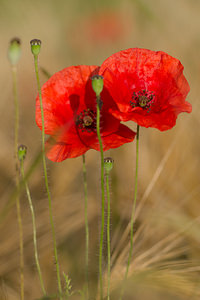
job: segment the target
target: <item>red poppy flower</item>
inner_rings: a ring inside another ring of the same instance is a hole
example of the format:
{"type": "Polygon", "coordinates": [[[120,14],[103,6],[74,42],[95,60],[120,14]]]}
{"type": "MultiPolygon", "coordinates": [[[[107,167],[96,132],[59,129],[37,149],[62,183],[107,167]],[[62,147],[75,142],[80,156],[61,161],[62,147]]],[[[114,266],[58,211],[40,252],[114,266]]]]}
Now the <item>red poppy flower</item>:
{"type": "Polygon", "coordinates": [[[100,69],[100,74],[104,76],[104,85],[117,105],[117,109],[109,109],[114,116],[123,121],[131,120],[144,127],[155,127],[162,131],[170,129],[176,124],[176,120],[179,113],[184,112],[190,113],[192,109],[191,105],[185,101],[187,95],[190,89],[189,85],[183,74],[183,67],[180,61],[161,51],[157,52],[145,49],[132,48],[127,50],[121,51],[109,57],[102,65],[100,69]]]}
{"type": "MultiPolygon", "coordinates": [[[[50,135],[47,145],[47,156],[50,160],[58,162],[62,161],[67,158],[72,158],[84,154],[87,150],[91,149],[99,150],[99,145],[96,130],[96,97],[91,84],[91,76],[98,73],[99,67],[95,66],[86,66],[75,66],[69,67],[53,75],[42,87],[42,98],[44,113],[45,133],[50,135]]],[[[100,125],[104,151],[109,149],[118,147],[133,140],[135,136],[134,132],[124,125],[120,124],[120,121],[113,116],[108,112],[108,108],[112,105],[112,99],[105,89],[101,94],[103,105],[101,111],[100,125]]],[[[36,104],[36,122],[40,129],[42,128],[41,113],[39,99],[37,95],[36,104]]]]}

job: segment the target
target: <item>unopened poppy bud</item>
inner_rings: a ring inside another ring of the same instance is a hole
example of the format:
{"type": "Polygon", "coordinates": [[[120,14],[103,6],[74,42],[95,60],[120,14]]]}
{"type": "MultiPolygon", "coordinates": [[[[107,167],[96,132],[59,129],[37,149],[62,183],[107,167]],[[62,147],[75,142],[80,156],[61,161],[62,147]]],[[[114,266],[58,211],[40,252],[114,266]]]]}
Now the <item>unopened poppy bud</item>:
{"type": "Polygon", "coordinates": [[[37,39],[34,39],[30,41],[31,49],[32,53],[34,56],[38,56],[39,52],[40,54],[41,44],[41,40],[37,39]]]}
{"type": "Polygon", "coordinates": [[[20,58],[21,54],[21,42],[19,38],[13,38],[10,42],[10,44],[8,50],[8,58],[11,64],[12,65],[16,65],[18,62],[20,58]]]}
{"type": "Polygon", "coordinates": [[[20,145],[18,148],[18,159],[21,161],[25,159],[27,151],[27,147],[24,145],[20,145]]]}
{"type": "Polygon", "coordinates": [[[111,170],[112,170],[114,161],[111,157],[108,157],[104,158],[104,168],[108,174],[111,170]]]}
{"type": "Polygon", "coordinates": [[[95,75],[91,78],[92,82],[92,87],[94,91],[96,94],[96,96],[100,96],[101,93],[103,89],[104,82],[103,81],[103,76],[99,75],[95,75]]]}

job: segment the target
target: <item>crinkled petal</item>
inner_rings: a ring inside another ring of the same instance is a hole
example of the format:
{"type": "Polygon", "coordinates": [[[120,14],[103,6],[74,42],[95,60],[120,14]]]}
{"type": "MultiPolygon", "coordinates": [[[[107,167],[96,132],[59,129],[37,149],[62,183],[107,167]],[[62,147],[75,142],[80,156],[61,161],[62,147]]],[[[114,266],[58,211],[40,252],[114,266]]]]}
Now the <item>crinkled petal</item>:
{"type": "Polygon", "coordinates": [[[132,48],[116,53],[105,60],[100,69],[100,74],[104,76],[104,85],[117,105],[117,109],[113,107],[109,109],[113,115],[120,120],[125,121],[132,120],[145,127],[154,127],[162,130],[166,130],[174,126],[176,122],[177,115],[182,112],[186,112],[190,113],[192,109],[191,105],[185,101],[187,95],[190,89],[187,81],[183,74],[183,67],[180,61],[161,51],[157,51],[157,52],[145,49],[132,48]],[[148,111],[140,107],[133,108],[130,104],[134,93],[142,90],[147,90],[155,94],[155,99],[154,103],[148,111]]]}
{"type": "MultiPolygon", "coordinates": [[[[102,137],[103,149],[105,151],[111,148],[116,148],[126,143],[132,142],[134,140],[136,133],[130,129],[126,126],[122,124],[120,124],[117,131],[106,136],[102,137]]],[[[99,151],[99,143],[97,143],[93,148],[99,151]]]]}
{"type": "Polygon", "coordinates": [[[74,158],[84,154],[89,149],[85,147],[77,148],[74,147],[74,144],[67,144],[63,142],[56,143],[56,141],[54,145],[48,141],[46,143],[47,150],[47,154],[46,154],[48,158],[49,159],[54,162],[61,162],[66,159],[69,158],[74,158]]]}
{"type": "MultiPolygon", "coordinates": [[[[64,126],[73,119],[75,113],[82,110],[86,108],[85,100],[86,86],[87,82],[98,67],[99,66],[87,66],[84,65],[80,66],[72,66],[64,69],[56,73],[43,85],[42,90],[42,100],[44,113],[45,127],[45,133],[51,135],[55,133],[53,132],[59,128],[59,127],[64,126]]],[[[40,129],[42,128],[42,124],[41,117],[39,96],[37,96],[36,103],[36,122],[40,129]]]]}
{"type": "Polygon", "coordinates": [[[72,125],[71,128],[65,128],[61,129],[55,134],[48,139],[46,143],[46,151],[47,157],[51,160],[55,162],[60,162],[68,158],[72,158],[77,157],[85,153],[85,152],[90,149],[83,143],[82,142],[79,137],[76,130],[76,127],[72,125]]]}

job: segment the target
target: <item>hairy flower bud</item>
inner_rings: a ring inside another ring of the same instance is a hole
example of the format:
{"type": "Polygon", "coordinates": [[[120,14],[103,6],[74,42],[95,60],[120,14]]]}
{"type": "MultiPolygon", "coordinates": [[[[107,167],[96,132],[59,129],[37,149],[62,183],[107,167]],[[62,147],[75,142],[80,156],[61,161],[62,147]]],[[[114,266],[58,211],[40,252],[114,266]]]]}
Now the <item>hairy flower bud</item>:
{"type": "Polygon", "coordinates": [[[18,62],[20,58],[21,54],[21,42],[19,38],[13,38],[10,42],[10,44],[8,50],[8,58],[11,64],[12,65],[16,65],[18,62]]]}

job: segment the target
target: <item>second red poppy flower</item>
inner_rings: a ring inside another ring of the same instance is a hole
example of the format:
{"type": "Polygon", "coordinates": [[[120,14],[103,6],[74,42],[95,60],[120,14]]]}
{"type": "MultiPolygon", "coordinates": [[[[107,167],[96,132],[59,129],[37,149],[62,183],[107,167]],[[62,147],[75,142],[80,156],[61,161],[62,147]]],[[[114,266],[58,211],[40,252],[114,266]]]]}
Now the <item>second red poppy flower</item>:
{"type": "Polygon", "coordinates": [[[185,101],[187,95],[190,89],[189,85],[183,74],[183,67],[179,60],[161,51],[153,51],[145,49],[131,48],[114,54],[104,61],[100,69],[100,74],[104,76],[104,83],[105,87],[116,104],[117,108],[111,108],[110,111],[115,117],[122,121],[132,120],[141,126],[148,127],[153,127],[162,131],[170,129],[176,124],[176,120],[179,113],[184,112],[190,113],[192,109],[191,104],[185,101]]]}

